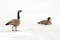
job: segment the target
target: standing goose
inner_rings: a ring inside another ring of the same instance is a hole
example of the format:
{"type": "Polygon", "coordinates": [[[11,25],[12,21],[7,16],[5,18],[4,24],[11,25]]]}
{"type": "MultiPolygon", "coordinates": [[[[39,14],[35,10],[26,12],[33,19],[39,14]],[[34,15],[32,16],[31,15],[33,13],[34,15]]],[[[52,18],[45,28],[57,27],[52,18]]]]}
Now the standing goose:
{"type": "Polygon", "coordinates": [[[20,18],[19,13],[23,11],[19,10],[18,9],[17,18],[18,19],[13,19],[5,24],[6,25],[12,25],[13,27],[12,26],[12,31],[17,31],[17,27],[20,23],[20,18]],[[15,26],[15,30],[13,29],[15,26]]]}
{"type": "Polygon", "coordinates": [[[37,23],[40,24],[49,25],[53,23],[50,21],[52,19],[49,17],[48,16],[47,20],[43,20],[37,23]]]}

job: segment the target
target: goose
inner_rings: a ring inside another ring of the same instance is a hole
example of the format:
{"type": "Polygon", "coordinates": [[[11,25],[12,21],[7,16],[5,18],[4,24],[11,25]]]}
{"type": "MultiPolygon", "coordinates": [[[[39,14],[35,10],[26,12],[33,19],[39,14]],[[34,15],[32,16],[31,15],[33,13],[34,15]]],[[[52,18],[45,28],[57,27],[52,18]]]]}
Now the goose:
{"type": "Polygon", "coordinates": [[[22,10],[18,10],[17,17],[17,19],[13,19],[6,23],[5,25],[12,25],[13,27],[12,26],[12,31],[18,31],[17,30],[17,26],[21,25],[20,24],[20,16],[19,15],[21,11],[22,13],[22,10]],[[15,26],[15,30],[14,29],[15,26]]]}
{"type": "Polygon", "coordinates": [[[40,24],[49,25],[53,23],[49,20],[51,20],[51,17],[48,17],[47,20],[43,20],[37,23],[40,24]]]}

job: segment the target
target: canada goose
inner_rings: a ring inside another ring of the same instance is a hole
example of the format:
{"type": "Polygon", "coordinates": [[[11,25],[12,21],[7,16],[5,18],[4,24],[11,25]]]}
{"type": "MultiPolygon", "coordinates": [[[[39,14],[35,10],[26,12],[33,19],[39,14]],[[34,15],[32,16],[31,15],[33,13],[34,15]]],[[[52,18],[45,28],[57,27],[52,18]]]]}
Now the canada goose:
{"type": "Polygon", "coordinates": [[[18,19],[13,19],[5,24],[6,25],[12,25],[13,27],[12,26],[12,31],[17,31],[17,27],[20,23],[20,18],[19,13],[23,11],[19,10],[18,9],[17,18],[18,19]],[[13,29],[15,26],[15,30],[13,29]]]}
{"type": "Polygon", "coordinates": [[[52,19],[49,17],[48,16],[47,20],[43,20],[37,23],[40,24],[49,25],[53,23],[50,21],[52,19]]]}

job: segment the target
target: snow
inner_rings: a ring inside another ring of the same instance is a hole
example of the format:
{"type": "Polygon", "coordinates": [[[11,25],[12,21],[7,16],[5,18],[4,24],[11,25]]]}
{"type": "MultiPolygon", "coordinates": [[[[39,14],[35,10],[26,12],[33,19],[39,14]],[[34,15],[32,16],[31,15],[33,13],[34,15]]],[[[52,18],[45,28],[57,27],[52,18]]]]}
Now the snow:
{"type": "Polygon", "coordinates": [[[0,0],[0,39],[3,40],[60,40],[60,14],[59,16],[60,10],[60,0],[0,0]],[[17,18],[17,11],[20,9],[24,12],[20,13],[21,19],[21,23],[18,27],[18,30],[20,31],[10,31],[12,30],[12,26],[11,25],[7,26],[4,24],[6,23],[12,19],[17,18]],[[52,18],[51,22],[52,20],[52,25],[41,25],[36,23],[38,22],[47,18],[47,17],[51,17],[52,18]]]}

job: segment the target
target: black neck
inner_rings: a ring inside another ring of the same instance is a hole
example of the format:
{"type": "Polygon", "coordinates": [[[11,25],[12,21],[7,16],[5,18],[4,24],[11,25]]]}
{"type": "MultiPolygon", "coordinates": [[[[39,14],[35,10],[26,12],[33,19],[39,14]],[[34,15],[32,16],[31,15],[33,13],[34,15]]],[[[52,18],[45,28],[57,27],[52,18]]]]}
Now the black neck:
{"type": "Polygon", "coordinates": [[[51,20],[49,18],[46,20],[51,20]]]}
{"type": "Polygon", "coordinates": [[[18,10],[17,19],[20,19],[19,13],[20,13],[18,10]]]}

